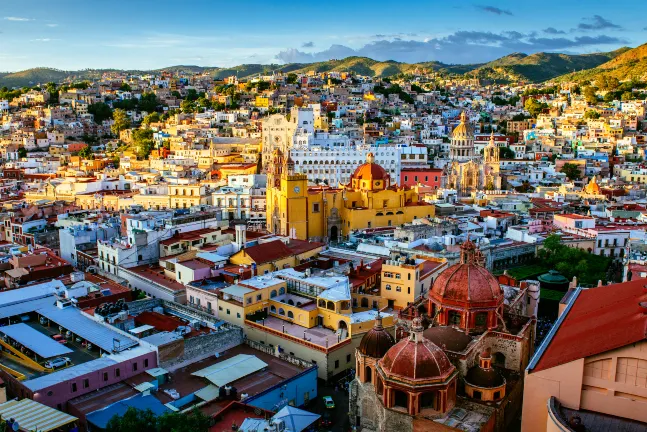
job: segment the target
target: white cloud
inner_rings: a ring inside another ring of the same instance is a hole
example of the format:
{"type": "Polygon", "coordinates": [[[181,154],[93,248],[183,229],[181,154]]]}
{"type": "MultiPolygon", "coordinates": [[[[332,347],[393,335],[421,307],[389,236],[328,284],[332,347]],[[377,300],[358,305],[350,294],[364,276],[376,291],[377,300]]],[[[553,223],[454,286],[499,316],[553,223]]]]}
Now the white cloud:
{"type": "Polygon", "coordinates": [[[60,25],[55,23],[54,23],[50,23],[45,25],[48,27],[54,28],[52,27],[57,27],[60,25]]]}
{"type": "Polygon", "coordinates": [[[18,17],[10,16],[8,17],[4,17],[4,20],[20,22],[33,21],[34,21],[34,19],[22,17],[18,17]]]}

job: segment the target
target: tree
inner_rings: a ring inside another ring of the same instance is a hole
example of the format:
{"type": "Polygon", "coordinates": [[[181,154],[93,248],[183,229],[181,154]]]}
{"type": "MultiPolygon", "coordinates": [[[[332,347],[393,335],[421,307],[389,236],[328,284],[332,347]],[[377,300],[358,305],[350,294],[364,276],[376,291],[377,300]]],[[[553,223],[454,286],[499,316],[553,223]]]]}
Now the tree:
{"type": "Polygon", "coordinates": [[[628,91],[622,93],[621,98],[622,101],[626,101],[633,100],[634,98],[634,96],[632,92],[628,91]]]}
{"type": "Polygon", "coordinates": [[[124,82],[123,81],[119,88],[119,90],[127,92],[131,92],[132,91],[131,87],[128,83],[124,82]]]}
{"type": "Polygon", "coordinates": [[[137,129],[133,131],[133,148],[135,153],[139,159],[146,159],[154,147],[153,130],[148,128],[143,129],[137,129]]]}
{"type": "Polygon", "coordinates": [[[115,415],[109,421],[106,427],[106,432],[130,432],[134,431],[145,432],[204,432],[208,431],[210,424],[210,418],[196,408],[187,413],[175,412],[168,412],[157,417],[150,409],[144,410],[140,410],[131,406],[122,416],[115,415]]]}
{"type": "Polygon", "coordinates": [[[583,94],[588,104],[594,105],[598,103],[598,98],[596,92],[596,88],[589,86],[584,89],[583,94]]]}
{"type": "Polygon", "coordinates": [[[124,110],[120,109],[115,109],[113,113],[113,118],[114,122],[111,127],[111,131],[118,137],[119,137],[121,131],[126,129],[130,127],[131,123],[130,119],[124,110]]]}
{"type": "Polygon", "coordinates": [[[181,102],[180,107],[183,113],[191,113],[195,111],[195,106],[193,102],[187,99],[186,99],[181,102]]]}
{"type": "Polygon", "coordinates": [[[145,118],[141,121],[144,125],[148,125],[151,123],[156,123],[160,121],[161,119],[160,114],[157,112],[153,112],[144,117],[145,118]]]}
{"type": "Polygon", "coordinates": [[[105,120],[112,118],[113,114],[111,108],[106,104],[102,102],[97,103],[88,105],[88,113],[93,114],[95,123],[100,124],[105,120]]]}
{"type": "Polygon", "coordinates": [[[544,109],[548,108],[548,105],[540,102],[533,98],[528,98],[524,104],[524,108],[528,111],[533,118],[536,118],[544,109]]]}
{"type": "Polygon", "coordinates": [[[25,158],[27,155],[27,150],[23,147],[19,147],[17,152],[20,159],[21,158],[25,158]]]}
{"type": "Polygon", "coordinates": [[[186,100],[193,101],[197,100],[200,97],[195,89],[188,89],[187,92],[186,100]]]}
{"type": "Polygon", "coordinates": [[[581,173],[579,168],[578,165],[570,163],[565,163],[562,167],[560,171],[561,172],[565,174],[569,180],[579,180],[581,177],[581,173]]]}
{"type": "Polygon", "coordinates": [[[600,114],[598,111],[594,110],[589,110],[585,113],[584,118],[585,119],[591,119],[595,120],[600,118],[600,114]]]}
{"type": "Polygon", "coordinates": [[[155,94],[153,93],[146,93],[142,95],[137,104],[138,109],[141,111],[145,111],[149,113],[156,111],[160,103],[155,94]]]}
{"type": "Polygon", "coordinates": [[[296,83],[298,78],[297,74],[293,73],[289,73],[287,76],[287,83],[290,84],[294,84],[296,83]]]}
{"type": "Polygon", "coordinates": [[[506,146],[502,147],[499,147],[499,158],[502,159],[514,159],[515,157],[515,153],[513,150],[506,146]]]}
{"type": "Polygon", "coordinates": [[[87,145],[81,149],[78,154],[81,157],[85,159],[92,159],[94,156],[93,152],[89,145],[87,145]]]}

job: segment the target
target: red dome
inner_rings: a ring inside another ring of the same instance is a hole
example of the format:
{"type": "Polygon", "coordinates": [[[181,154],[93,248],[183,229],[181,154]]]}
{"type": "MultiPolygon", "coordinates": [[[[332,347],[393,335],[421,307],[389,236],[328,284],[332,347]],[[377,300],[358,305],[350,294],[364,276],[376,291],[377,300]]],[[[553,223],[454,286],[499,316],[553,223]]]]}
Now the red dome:
{"type": "Polygon", "coordinates": [[[374,162],[374,156],[371,152],[367,156],[367,162],[357,167],[352,176],[351,175],[351,180],[369,180],[367,181],[383,180],[386,184],[386,182],[390,177],[386,170],[382,167],[374,162]]]}
{"type": "Polygon", "coordinates": [[[363,336],[358,349],[363,355],[375,358],[382,358],[395,343],[393,336],[384,329],[382,325],[382,318],[378,315],[376,318],[374,327],[363,336]]]}
{"type": "Polygon", "coordinates": [[[402,340],[390,349],[379,363],[380,367],[387,376],[393,376],[406,379],[410,381],[431,381],[438,380],[443,381],[449,377],[455,370],[455,368],[446,355],[440,348],[427,339],[422,336],[422,326],[417,330],[412,328],[412,334],[407,338],[402,340]]]}
{"type": "Polygon", "coordinates": [[[493,302],[498,303],[503,300],[503,292],[496,278],[485,268],[473,263],[458,263],[448,268],[442,272],[434,283],[431,291],[430,296],[440,300],[448,300],[463,303],[480,303],[493,302]]]}
{"type": "Polygon", "coordinates": [[[498,281],[488,270],[483,267],[484,258],[477,246],[468,239],[461,247],[461,262],[449,267],[440,274],[434,283],[429,296],[439,301],[447,300],[459,303],[475,304],[494,303],[496,307],[503,301],[504,295],[498,281]]]}

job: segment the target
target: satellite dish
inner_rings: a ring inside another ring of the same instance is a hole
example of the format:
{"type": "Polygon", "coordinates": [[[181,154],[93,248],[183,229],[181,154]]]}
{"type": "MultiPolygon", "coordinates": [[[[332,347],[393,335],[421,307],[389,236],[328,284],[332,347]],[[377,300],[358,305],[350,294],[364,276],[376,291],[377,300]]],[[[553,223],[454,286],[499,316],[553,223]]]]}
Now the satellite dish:
{"type": "Polygon", "coordinates": [[[19,431],[19,425],[17,421],[14,421],[12,425],[13,432],[14,431],[19,431]]]}

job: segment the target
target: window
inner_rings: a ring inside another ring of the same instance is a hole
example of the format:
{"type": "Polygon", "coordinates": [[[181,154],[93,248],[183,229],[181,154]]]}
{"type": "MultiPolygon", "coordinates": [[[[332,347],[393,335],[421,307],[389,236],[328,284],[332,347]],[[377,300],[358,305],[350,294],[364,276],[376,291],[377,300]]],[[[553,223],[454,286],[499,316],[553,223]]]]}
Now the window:
{"type": "Polygon", "coordinates": [[[108,381],[108,374],[109,373],[105,372],[103,374],[103,381],[106,382],[108,381]]]}
{"type": "Polygon", "coordinates": [[[647,387],[647,360],[632,358],[621,357],[617,359],[616,381],[630,385],[642,387],[647,387]]]}
{"type": "Polygon", "coordinates": [[[227,316],[228,315],[230,315],[230,311],[228,308],[226,311],[227,316]]]}
{"type": "Polygon", "coordinates": [[[319,213],[320,211],[320,204],[318,203],[313,203],[313,213],[319,213]]]}
{"type": "Polygon", "coordinates": [[[397,273],[395,275],[395,279],[401,279],[401,274],[397,273]]]}
{"type": "Polygon", "coordinates": [[[262,297],[261,293],[260,295],[259,293],[256,297],[256,301],[261,301],[262,297]]]}
{"type": "Polygon", "coordinates": [[[146,369],[149,365],[149,359],[144,359],[144,366],[146,369]]]}
{"type": "Polygon", "coordinates": [[[136,362],[134,363],[133,364],[133,372],[137,371],[138,369],[138,363],[136,362]]]}
{"type": "Polygon", "coordinates": [[[118,377],[116,378],[120,377],[120,370],[121,369],[117,368],[115,370],[115,377],[118,377]]]}
{"type": "Polygon", "coordinates": [[[335,369],[339,368],[339,360],[335,360],[335,369]]]}
{"type": "Polygon", "coordinates": [[[386,285],[386,290],[391,290],[391,285],[389,284],[386,285]]]}
{"type": "Polygon", "coordinates": [[[86,389],[84,388],[89,388],[89,379],[85,378],[87,379],[83,379],[83,388],[86,389]]]}
{"type": "Polygon", "coordinates": [[[71,390],[72,392],[76,392],[77,390],[77,385],[74,381],[71,385],[71,390]]]}
{"type": "Polygon", "coordinates": [[[408,280],[411,280],[411,274],[410,273],[406,276],[408,276],[408,280]]]}
{"type": "Polygon", "coordinates": [[[251,304],[252,300],[252,299],[251,297],[247,297],[246,300],[246,302],[247,304],[251,304]]]}
{"type": "Polygon", "coordinates": [[[347,363],[350,363],[351,361],[351,355],[349,354],[347,354],[346,359],[347,363]]]}
{"type": "Polygon", "coordinates": [[[240,313],[235,314],[237,315],[237,318],[241,318],[241,317],[240,313]]]}

